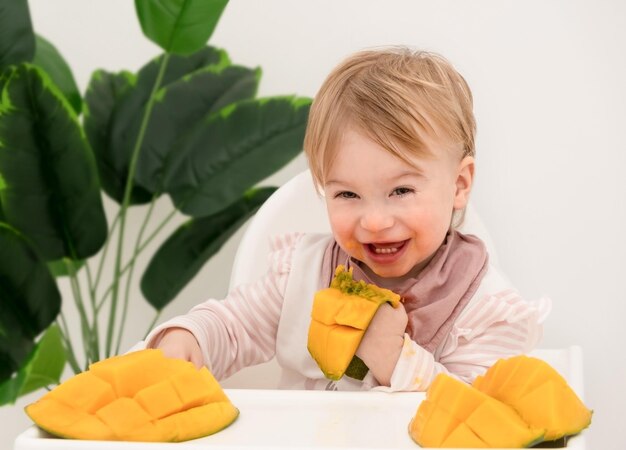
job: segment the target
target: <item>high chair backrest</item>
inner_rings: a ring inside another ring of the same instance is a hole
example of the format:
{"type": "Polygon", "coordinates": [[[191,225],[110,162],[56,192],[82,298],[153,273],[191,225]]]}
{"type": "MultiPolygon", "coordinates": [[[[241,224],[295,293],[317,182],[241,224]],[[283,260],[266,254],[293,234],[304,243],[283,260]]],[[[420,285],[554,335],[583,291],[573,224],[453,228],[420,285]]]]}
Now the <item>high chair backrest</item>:
{"type": "MultiPolygon", "coordinates": [[[[251,221],[240,242],[233,265],[230,282],[230,290],[238,285],[251,282],[263,276],[267,269],[267,258],[269,251],[269,238],[273,235],[290,232],[330,232],[330,227],[323,198],[316,191],[309,171],[305,170],[295,176],[281,187],[265,202],[251,221]]],[[[491,238],[484,225],[471,204],[467,208],[463,226],[458,229],[462,232],[472,234],[481,238],[485,243],[490,254],[490,261],[497,264],[497,257],[491,238]]]]}

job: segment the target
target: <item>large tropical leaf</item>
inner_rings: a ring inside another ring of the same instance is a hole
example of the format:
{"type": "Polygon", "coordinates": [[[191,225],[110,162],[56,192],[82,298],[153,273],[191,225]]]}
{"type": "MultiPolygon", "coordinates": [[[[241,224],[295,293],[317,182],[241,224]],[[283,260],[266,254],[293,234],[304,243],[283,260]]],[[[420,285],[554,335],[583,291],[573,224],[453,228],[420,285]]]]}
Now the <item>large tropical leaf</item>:
{"type": "Polygon", "coordinates": [[[191,54],[204,46],[211,36],[228,1],[224,0],[135,0],[136,10],[144,35],[161,47],[165,52],[184,55],[191,54]]]}
{"type": "Polygon", "coordinates": [[[76,114],[80,114],[82,110],[82,99],[71,70],[69,66],[61,54],[54,45],[41,36],[36,35],[36,48],[33,63],[44,69],[66,98],[74,110],[76,114]]]}
{"type": "Polygon", "coordinates": [[[0,190],[0,196],[6,221],[33,241],[40,254],[48,261],[57,260],[66,257],[73,259],[82,259],[97,253],[107,237],[107,225],[100,194],[99,184],[94,157],[73,111],[63,96],[42,70],[30,64],[23,64],[10,70],[0,98],[0,171],[3,180],[0,190]]]}
{"type": "Polygon", "coordinates": [[[160,90],[157,95],[159,100],[154,106],[140,155],[136,176],[137,182],[151,191],[162,192],[162,181],[163,173],[171,154],[177,150],[176,141],[184,137],[189,130],[207,116],[236,101],[253,98],[256,93],[260,76],[260,69],[254,70],[237,66],[222,67],[217,65],[201,69],[170,84],[160,90]]]}
{"type": "Polygon", "coordinates": [[[251,190],[234,203],[218,213],[205,217],[191,220],[182,225],[163,243],[150,262],[142,278],[141,287],[143,293],[148,302],[158,310],[166,306],[197,273],[207,260],[213,256],[242,224],[251,216],[276,189],[275,187],[266,187],[251,190]]]}
{"type": "Polygon", "coordinates": [[[310,98],[277,97],[242,102],[231,105],[212,115],[204,122],[195,127],[184,142],[171,165],[166,168],[165,187],[178,209],[184,213],[196,217],[206,216],[221,210],[238,199],[244,192],[282,167],[301,152],[310,103],[310,98]]]}
{"type": "MultiPolygon", "coordinates": [[[[208,66],[216,66],[225,67],[232,64],[227,52],[223,49],[218,48],[211,46],[205,46],[192,54],[183,56],[179,55],[170,55],[160,88],[166,86],[182,78],[208,66]]],[[[153,59],[143,66],[138,73],[138,81],[137,90],[141,93],[140,97],[147,98],[152,89],[158,74],[162,60],[163,54],[153,59]]]]}
{"type": "Polygon", "coordinates": [[[24,237],[7,225],[0,222],[0,382],[7,379],[23,365],[34,346],[33,340],[54,321],[60,310],[61,298],[58,288],[45,263],[24,237]]]}
{"type": "MultiPolygon", "coordinates": [[[[112,88],[107,101],[106,83],[111,81],[104,80],[101,91],[97,97],[87,95],[88,111],[94,111],[99,108],[104,112],[109,111],[108,102],[114,103],[109,118],[108,126],[104,132],[105,121],[101,119],[91,125],[90,135],[100,135],[102,143],[107,142],[96,150],[100,162],[99,166],[110,174],[104,177],[109,180],[106,193],[119,203],[122,203],[131,160],[147,104],[157,78],[163,55],[151,61],[138,72],[135,83],[118,93],[114,100],[110,99],[114,93],[112,88]]],[[[230,63],[227,55],[224,51],[211,47],[207,47],[198,52],[186,57],[172,55],[169,60],[160,86],[164,87],[191,73],[210,65],[225,66],[230,63]]],[[[149,202],[153,193],[135,184],[133,190],[134,195],[131,204],[149,202]]],[[[101,114],[103,118],[107,114],[101,114]]]]}
{"type": "Polygon", "coordinates": [[[29,9],[27,0],[0,0],[0,71],[12,64],[31,61],[35,51],[35,37],[33,32],[29,9]]]}
{"type": "Polygon", "coordinates": [[[15,403],[18,397],[25,395],[38,389],[58,384],[66,362],[66,355],[61,332],[57,325],[53,324],[48,328],[32,350],[25,363],[12,378],[0,383],[0,406],[9,403],[15,403]]]}
{"type": "MultiPolygon", "coordinates": [[[[136,83],[136,77],[129,72],[125,71],[115,74],[100,70],[96,70],[92,75],[85,95],[84,112],[84,130],[95,155],[102,189],[112,199],[122,203],[127,177],[127,173],[130,156],[119,166],[123,169],[117,170],[110,147],[111,125],[115,106],[120,97],[136,83]]],[[[149,191],[134,185],[131,193],[130,204],[140,204],[149,202],[152,197],[149,191]]]]}

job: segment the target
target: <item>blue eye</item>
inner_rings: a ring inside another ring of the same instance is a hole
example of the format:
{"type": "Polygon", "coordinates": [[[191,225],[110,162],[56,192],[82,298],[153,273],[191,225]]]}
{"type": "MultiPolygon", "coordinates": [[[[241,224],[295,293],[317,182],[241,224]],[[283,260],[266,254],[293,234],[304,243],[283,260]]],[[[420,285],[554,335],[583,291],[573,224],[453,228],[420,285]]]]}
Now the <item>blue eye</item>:
{"type": "Polygon", "coordinates": [[[392,192],[392,195],[396,195],[401,197],[414,192],[414,190],[410,188],[404,187],[397,187],[399,188],[395,188],[392,192]]]}
{"type": "Polygon", "coordinates": [[[350,191],[341,191],[337,193],[336,193],[334,197],[337,198],[350,199],[354,199],[359,197],[354,193],[350,191]]]}

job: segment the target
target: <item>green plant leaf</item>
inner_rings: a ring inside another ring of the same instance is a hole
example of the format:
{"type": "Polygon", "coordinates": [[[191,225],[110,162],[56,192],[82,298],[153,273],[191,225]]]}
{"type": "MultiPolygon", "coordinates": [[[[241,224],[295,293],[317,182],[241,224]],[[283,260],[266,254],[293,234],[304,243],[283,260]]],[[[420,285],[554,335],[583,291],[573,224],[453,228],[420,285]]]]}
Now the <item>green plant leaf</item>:
{"type": "Polygon", "coordinates": [[[23,365],[34,346],[33,340],[54,321],[60,310],[61,298],[58,288],[45,263],[26,239],[16,230],[6,224],[0,223],[0,381],[6,380],[23,365]]]}
{"type": "Polygon", "coordinates": [[[162,48],[165,52],[184,55],[191,54],[204,46],[212,34],[228,1],[229,0],[135,0],[136,10],[144,35],[162,48]]]}
{"type": "Polygon", "coordinates": [[[163,192],[162,180],[164,168],[168,163],[171,153],[177,150],[176,141],[184,137],[189,130],[206,116],[218,111],[223,107],[233,102],[255,97],[260,77],[260,69],[254,70],[238,66],[221,67],[217,65],[206,67],[169,84],[158,92],[159,101],[155,103],[147,132],[145,136],[137,168],[136,180],[141,185],[152,191],[163,192]]]}
{"type": "Polygon", "coordinates": [[[19,370],[16,375],[0,384],[0,406],[9,403],[13,404],[20,397],[41,388],[59,383],[66,361],[65,349],[63,344],[61,332],[57,325],[53,323],[45,332],[28,357],[26,362],[19,370]]]}
{"type": "Polygon", "coordinates": [[[98,252],[106,240],[107,228],[94,157],[73,111],[63,96],[42,70],[30,63],[11,67],[0,98],[0,172],[4,181],[0,194],[6,221],[30,239],[46,262],[67,257],[73,259],[83,259],[98,252]]]}
{"type": "MultiPolygon", "coordinates": [[[[85,95],[84,110],[84,131],[95,154],[102,190],[112,199],[121,204],[124,194],[130,156],[123,162],[118,165],[122,168],[117,170],[110,144],[111,136],[111,126],[114,108],[121,97],[136,84],[136,77],[132,73],[125,71],[115,74],[102,70],[97,70],[92,75],[85,95]]],[[[135,185],[131,192],[130,204],[144,204],[151,200],[152,194],[144,189],[135,185]]]]}
{"type": "Polygon", "coordinates": [[[0,71],[11,65],[31,61],[35,52],[35,37],[33,32],[29,8],[27,0],[4,0],[0,2],[0,71]]]}
{"type": "Polygon", "coordinates": [[[154,255],[142,277],[141,288],[145,297],[151,305],[160,310],[172,300],[197,273],[208,259],[212,257],[223,245],[258,209],[276,189],[275,187],[264,187],[250,190],[241,198],[223,210],[209,216],[190,220],[181,226],[165,241],[154,255]]]}
{"type": "Polygon", "coordinates": [[[73,266],[73,270],[76,274],[85,264],[85,260],[80,260],[76,261],[67,259],[67,263],[64,259],[55,261],[48,262],[48,267],[51,273],[54,277],[58,277],[69,276],[68,268],[67,264],[71,264],[73,266]]]}
{"type": "Polygon", "coordinates": [[[166,170],[165,187],[177,208],[184,213],[196,217],[206,216],[219,211],[238,199],[244,192],[282,167],[301,152],[310,103],[310,99],[289,97],[276,97],[265,99],[246,101],[229,105],[211,116],[192,130],[166,170]]]}
{"type": "MultiPolygon", "coordinates": [[[[232,64],[226,51],[222,49],[211,46],[206,46],[189,55],[171,55],[162,81],[161,88],[166,86],[186,76],[210,66],[225,67],[232,64]]],[[[138,95],[145,100],[149,95],[157,78],[161,60],[165,55],[161,54],[144,65],[137,74],[138,78],[137,88],[141,95],[138,95]]]]}
{"type": "MultiPolygon", "coordinates": [[[[163,54],[148,63],[138,72],[135,83],[127,89],[123,89],[115,99],[113,109],[110,114],[107,129],[103,120],[91,124],[90,135],[100,135],[102,145],[97,147],[98,160],[102,161],[100,171],[104,170],[109,174],[102,178],[109,180],[104,186],[108,195],[121,204],[123,200],[124,192],[133,150],[138,136],[142,119],[156,79],[163,54]]],[[[167,86],[183,77],[207,66],[214,65],[221,67],[230,64],[227,54],[223,51],[212,47],[207,47],[187,57],[173,55],[170,59],[163,78],[162,86],[167,86]]],[[[149,202],[152,197],[152,192],[134,183],[132,204],[149,202]]],[[[101,110],[106,112],[106,93],[103,89],[100,97],[92,99],[88,94],[86,99],[89,111],[96,108],[98,102],[102,104],[101,110]]]]}
{"type": "Polygon", "coordinates": [[[36,39],[36,48],[33,63],[44,69],[63,94],[73,108],[78,116],[82,110],[82,99],[71,70],[69,66],[63,57],[53,44],[37,34],[36,39]]]}
{"type": "MultiPolygon", "coordinates": [[[[3,71],[1,68],[0,70],[0,94],[3,90],[5,85],[9,78],[9,71],[3,71]]],[[[0,101],[2,100],[0,96],[0,101]]]]}

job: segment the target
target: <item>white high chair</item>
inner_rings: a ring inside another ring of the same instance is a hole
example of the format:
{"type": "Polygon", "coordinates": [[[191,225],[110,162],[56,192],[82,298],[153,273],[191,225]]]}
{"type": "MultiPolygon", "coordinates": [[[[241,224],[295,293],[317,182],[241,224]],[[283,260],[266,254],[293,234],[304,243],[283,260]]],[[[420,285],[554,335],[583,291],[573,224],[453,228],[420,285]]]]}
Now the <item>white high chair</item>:
{"type": "MultiPolygon", "coordinates": [[[[303,232],[330,232],[330,227],[323,198],[317,193],[309,171],[305,170],[295,176],[281,187],[265,202],[251,221],[243,236],[235,256],[231,276],[229,290],[240,284],[252,282],[264,275],[267,269],[267,257],[269,250],[269,237],[281,233],[298,231],[303,232]]],[[[578,345],[559,349],[537,349],[530,354],[546,361],[562,374],[577,394],[583,399],[583,359],[582,350],[578,345]]],[[[223,387],[233,389],[276,389],[280,375],[280,369],[275,359],[266,363],[244,369],[227,379],[221,381],[223,387]]],[[[475,209],[469,204],[466,210],[464,222],[459,231],[480,237],[487,247],[491,263],[499,268],[498,260],[492,239],[475,209]]],[[[584,432],[569,439],[567,448],[578,450],[586,450],[586,436],[584,432]]]]}
{"type": "MultiPolygon", "coordinates": [[[[263,276],[267,269],[267,256],[269,252],[269,238],[273,235],[290,232],[331,232],[323,197],[316,192],[309,169],[305,170],[295,176],[276,191],[261,207],[251,221],[242,238],[236,253],[231,274],[229,290],[239,285],[252,282],[263,276]]],[[[279,369],[274,360],[264,364],[244,369],[223,382],[225,387],[238,388],[275,388],[279,378],[279,369]]],[[[467,208],[463,226],[458,230],[480,237],[485,243],[489,252],[491,264],[497,264],[497,257],[494,246],[485,226],[471,205],[467,208]]]]}

